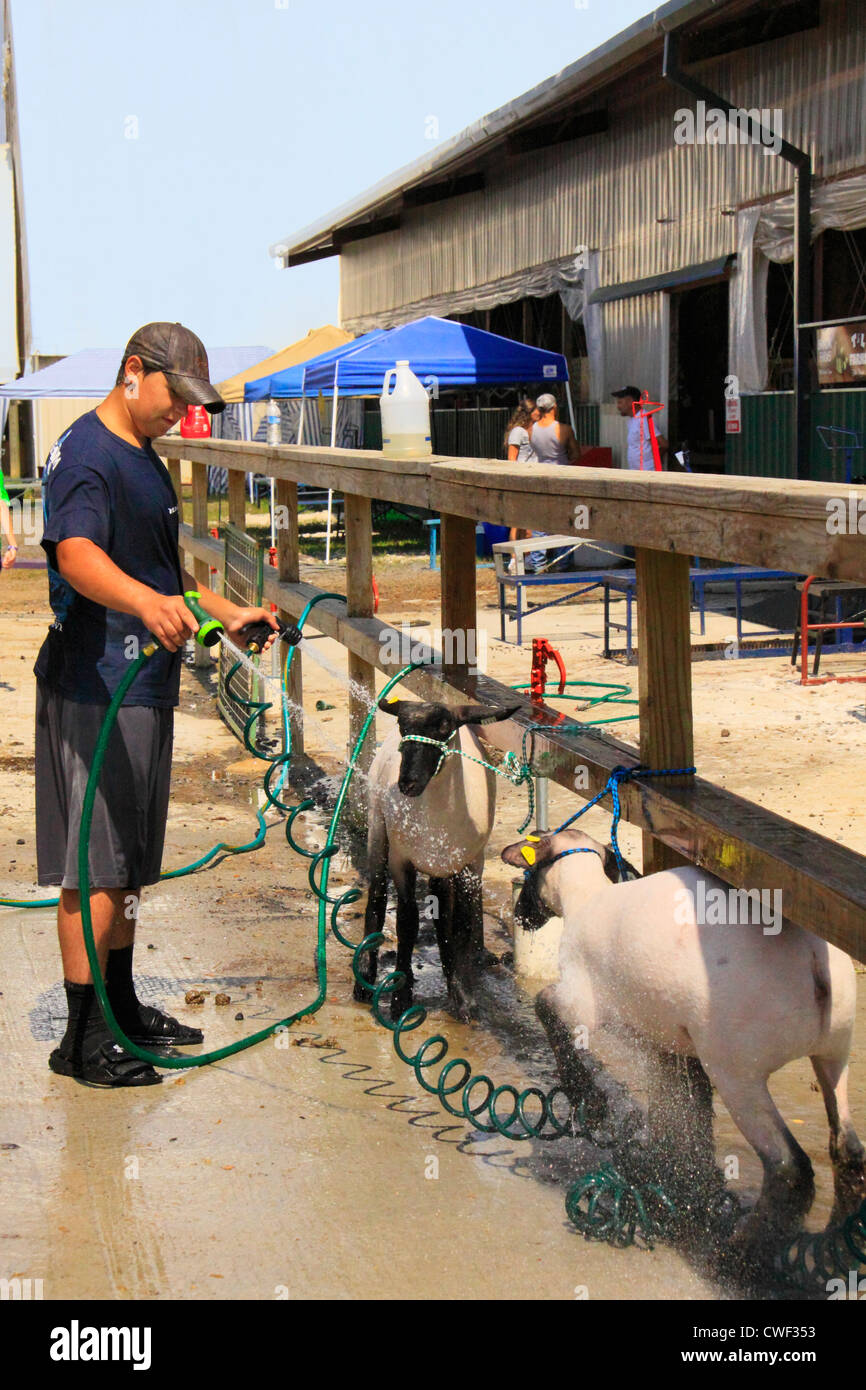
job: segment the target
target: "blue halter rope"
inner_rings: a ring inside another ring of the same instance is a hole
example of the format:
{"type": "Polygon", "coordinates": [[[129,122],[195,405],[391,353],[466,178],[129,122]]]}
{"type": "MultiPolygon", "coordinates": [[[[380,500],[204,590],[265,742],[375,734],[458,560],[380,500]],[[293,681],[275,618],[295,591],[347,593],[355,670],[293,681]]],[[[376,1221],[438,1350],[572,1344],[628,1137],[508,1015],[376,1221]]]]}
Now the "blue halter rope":
{"type": "MultiPolygon", "coordinates": [[[[613,812],[611,830],[611,844],[615,857],[620,880],[624,880],[625,870],[618,843],[617,832],[621,814],[619,783],[643,777],[686,775],[694,774],[696,770],[694,766],[685,768],[656,770],[639,767],[618,766],[611,773],[603,789],[580,809],[560,825],[554,833],[564,830],[605,797],[610,792],[612,800],[613,812]]],[[[570,853],[576,851],[565,851],[562,853],[570,853]]]]}

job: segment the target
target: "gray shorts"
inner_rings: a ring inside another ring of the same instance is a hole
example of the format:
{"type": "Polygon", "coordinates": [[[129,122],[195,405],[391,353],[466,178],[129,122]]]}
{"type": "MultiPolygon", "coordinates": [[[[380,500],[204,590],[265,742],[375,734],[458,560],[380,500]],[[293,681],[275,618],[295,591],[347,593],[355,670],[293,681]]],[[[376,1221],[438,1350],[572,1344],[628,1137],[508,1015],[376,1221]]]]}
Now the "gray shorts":
{"type": "MultiPolygon", "coordinates": [[[[89,871],[91,888],[139,888],[159,881],[169,797],[173,734],[173,708],[121,706],[109,743],[94,804],[89,851],[89,871]]],[[[38,884],[78,889],[78,835],[85,790],[95,748],[107,705],[74,703],[37,678],[35,761],[36,827],[38,884]]]]}

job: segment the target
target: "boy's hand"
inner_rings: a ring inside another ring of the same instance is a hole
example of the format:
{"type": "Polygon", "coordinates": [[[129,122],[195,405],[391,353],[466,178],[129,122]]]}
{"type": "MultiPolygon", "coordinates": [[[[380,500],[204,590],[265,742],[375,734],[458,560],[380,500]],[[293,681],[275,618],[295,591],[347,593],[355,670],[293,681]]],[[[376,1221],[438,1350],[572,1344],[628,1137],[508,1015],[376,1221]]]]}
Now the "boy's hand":
{"type": "Polygon", "coordinates": [[[226,633],[237,646],[244,647],[243,631],[249,624],[265,622],[272,630],[272,634],[266,641],[261,650],[265,652],[271,648],[279,630],[279,625],[275,616],[265,609],[260,607],[249,607],[245,608],[235,607],[230,617],[223,620],[226,633]]]}
{"type": "Polygon", "coordinates": [[[181,596],[165,596],[154,593],[139,606],[137,615],[160,644],[169,651],[177,651],[198,630],[199,624],[181,596]]]}

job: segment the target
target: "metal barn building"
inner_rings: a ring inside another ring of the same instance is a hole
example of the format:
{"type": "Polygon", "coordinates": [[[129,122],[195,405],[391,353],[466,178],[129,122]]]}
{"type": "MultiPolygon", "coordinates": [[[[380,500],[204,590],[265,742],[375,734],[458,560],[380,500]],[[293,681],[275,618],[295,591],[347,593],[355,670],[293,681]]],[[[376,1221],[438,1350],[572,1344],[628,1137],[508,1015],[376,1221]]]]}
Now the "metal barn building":
{"type": "MultiPolygon", "coordinates": [[[[813,285],[798,316],[800,323],[866,314],[866,0],[675,0],[320,221],[269,248],[288,267],[325,256],[340,255],[341,323],[352,332],[393,325],[434,312],[567,353],[584,428],[622,455],[624,423],[610,404],[610,390],[633,383],[666,405],[661,425],[675,449],[686,439],[705,470],[794,475],[793,166],[777,151],[782,139],[811,158],[811,258],[813,285]],[[743,116],[737,124],[662,75],[666,33],[677,34],[679,67],[743,116]],[[748,111],[763,127],[759,139],[745,117],[748,111]]],[[[827,478],[838,465],[817,439],[815,425],[831,422],[866,430],[866,385],[817,391],[812,361],[809,473],[827,478]]]]}

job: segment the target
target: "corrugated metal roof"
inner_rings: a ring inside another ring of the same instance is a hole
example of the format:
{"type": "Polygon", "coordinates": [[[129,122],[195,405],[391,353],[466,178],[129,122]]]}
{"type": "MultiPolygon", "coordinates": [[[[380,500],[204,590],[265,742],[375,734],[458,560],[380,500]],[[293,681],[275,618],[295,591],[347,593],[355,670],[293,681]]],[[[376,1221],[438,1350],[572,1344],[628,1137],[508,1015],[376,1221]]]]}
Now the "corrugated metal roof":
{"type": "Polygon", "coordinates": [[[269,254],[287,264],[290,258],[308,253],[335,254],[341,249],[331,236],[336,230],[363,217],[386,213],[400,194],[429,180],[432,175],[452,176],[466,163],[539,115],[592,90],[616,68],[633,66],[644,56],[644,52],[662,34],[707,14],[727,7],[727,0],[669,0],[594,50],[524,94],[477,121],[427,155],[402,168],[321,219],[269,247],[269,254]]]}
{"type": "MultiPolygon", "coordinates": [[[[638,76],[614,82],[604,96],[609,130],[533,152],[485,162],[486,187],[458,198],[402,212],[400,231],[350,242],[341,249],[340,322],[350,331],[361,332],[433,313],[465,312],[476,299],[482,307],[555,289],[526,285],[527,272],[573,263],[578,246],[598,253],[596,286],[618,286],[663,276],[727,256],[737,251],[737,208],[790,195],[792,170],[784,161],[736,143],[676,143],[677,112],[691,104],[682,90],[662,80],[658,40],[638,76]],[[523,287],[516,297],[507,288],[519,278],[523,287]]],[[[745,108],[771,106],[770,124],[812,156],[815,182],[814,208],[821,202],[821,183],[863,168],[866,155],[866,0],[823,0],[821,25],[697,62],[703,79],[726,101],[745,108]]]]}

